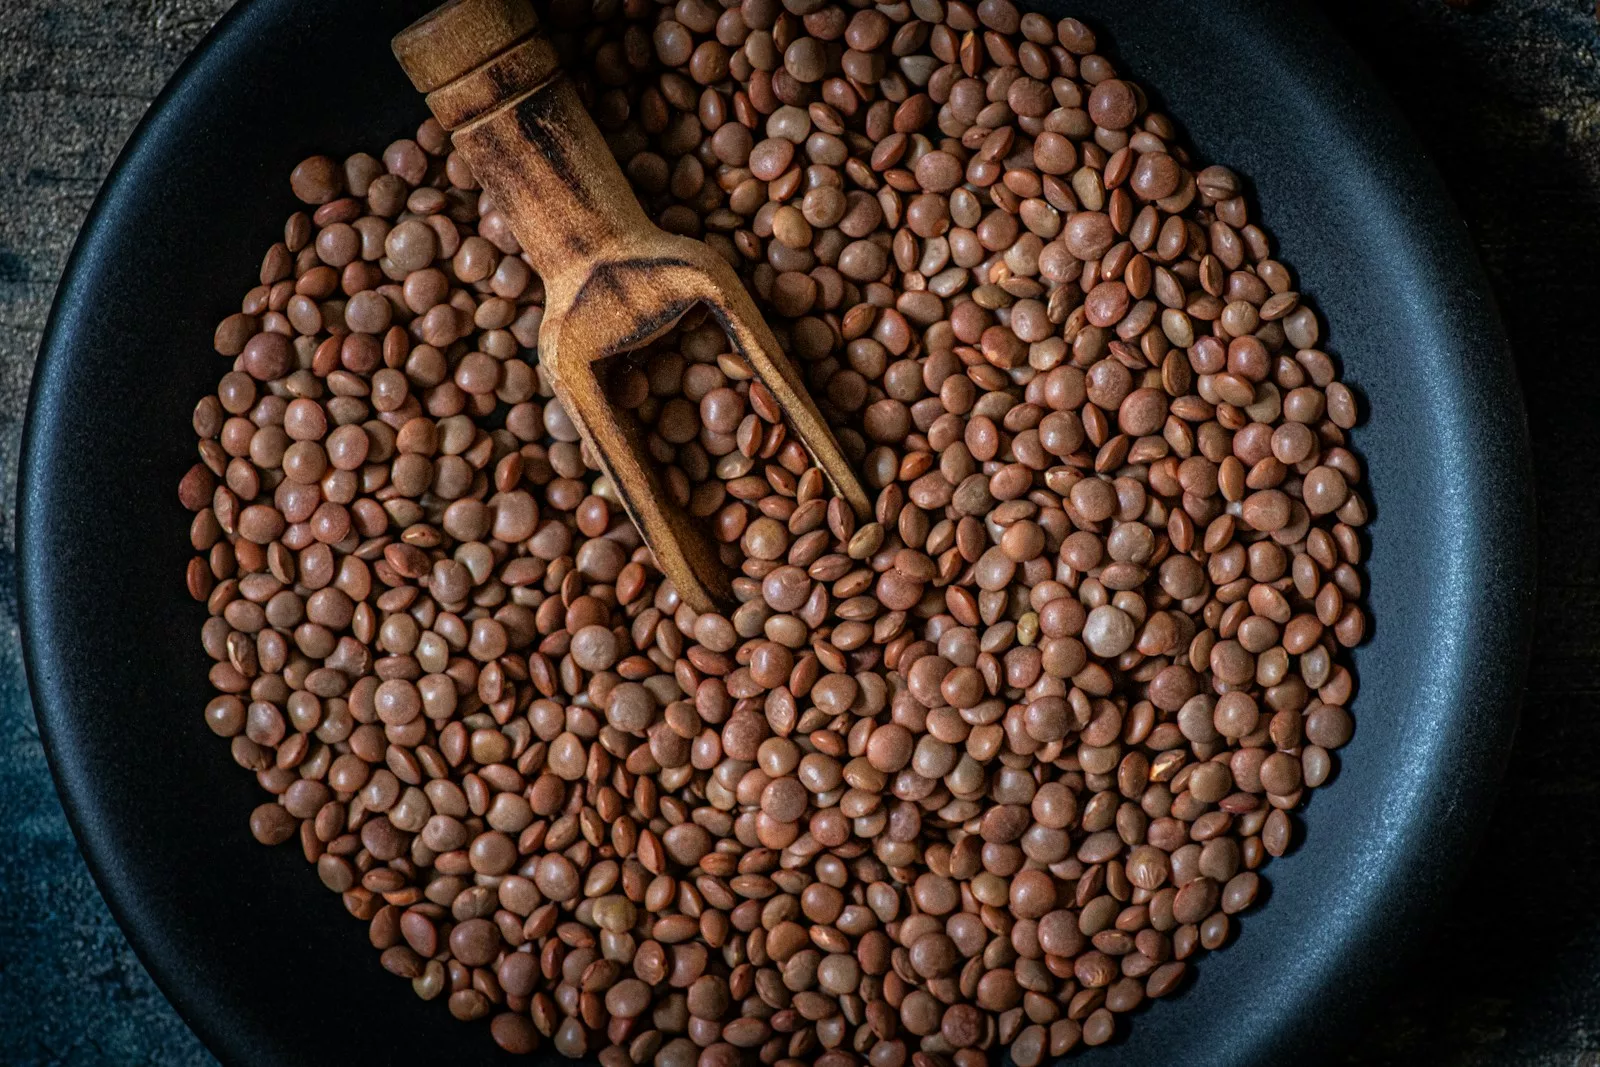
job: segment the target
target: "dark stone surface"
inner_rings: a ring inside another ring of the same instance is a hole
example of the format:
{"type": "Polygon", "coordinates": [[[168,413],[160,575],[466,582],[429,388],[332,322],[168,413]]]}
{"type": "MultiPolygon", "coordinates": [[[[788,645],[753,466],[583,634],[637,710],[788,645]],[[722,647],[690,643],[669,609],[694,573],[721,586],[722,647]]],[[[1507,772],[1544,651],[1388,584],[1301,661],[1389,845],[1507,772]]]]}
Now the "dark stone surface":
{"type": "MultiPolygon", "coordinates": [[[[1593,408],[1600,376],[1592,323],[1600,287],[1591,259],[1600,237],[1600,33],[1588,0],[1491,0],[1463,13],[1437,0],[1323,0],[1324,7],[1378,71],[1434,158],[1467,220],[1495,286],[1523,378],[1535,450],[1542,588],[1528,700],[1500,803],[1464,884],[1417,958],[1346,1055],[1351,1064],[1447,1064],[1453,1067],[1600,1067],[1600,925],[1589,890],[1600,870],[1594,814],[1600,783],[1592,755],[1600,744],[1600,573],[1593,536],[1600,477],[1592,460],[1600,435],[1593,408]]],[[[116,928],[89,879],[55,799],[21,680],[11,588],[13,471],[29,372],[51,295],[74,232],[125,135],[178,60],[226,5],[225,0],[159,0],[109,5],[82,0],[0,0],[0,462],[7,479],[0,547],[0,825],[7,833],[0,873],[0,1062],[11,1064],[200,1064],[212,1062],[155,989],[116,928]]]]}

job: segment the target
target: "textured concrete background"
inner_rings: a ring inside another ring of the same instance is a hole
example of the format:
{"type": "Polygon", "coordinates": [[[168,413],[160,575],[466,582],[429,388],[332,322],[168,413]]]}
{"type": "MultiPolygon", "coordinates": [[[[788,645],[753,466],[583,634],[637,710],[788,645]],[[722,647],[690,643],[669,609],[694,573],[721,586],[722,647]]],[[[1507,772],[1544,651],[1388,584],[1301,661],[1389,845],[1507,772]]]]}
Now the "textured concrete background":
{"type": "MultiPolygon", "coordinates": [[[[1482,0],[1465,12],[1438,0],[1320,0],[1381,75],[1437,162],[1472,229],[1501,301],[1524,381],[1535,445],[1543,586],[1529,697],[1506,785],[1470,875],[1414,965],[1346,1054],[1348,1064],[1472,1067],[1600,1067],[1600,917],[1592,891],[1600,871],[1600,773],[1600,576],[1594,532],[1600,517],[1600,421],[1594,414],[1600,383],[1595,324],[1600,292],[1600,33],[1592,0],[1482,0]]],[[[168,1006],[130,950],[87,874],[55,796],[21,678],[12,583],[15,464],[32,363],[53,292],[77,228],[127,134],[170,73],[226,7],[224,0],[0,0],[0,510],[0,1065],[200,1065],[214,1062],[168,1006]]]]}

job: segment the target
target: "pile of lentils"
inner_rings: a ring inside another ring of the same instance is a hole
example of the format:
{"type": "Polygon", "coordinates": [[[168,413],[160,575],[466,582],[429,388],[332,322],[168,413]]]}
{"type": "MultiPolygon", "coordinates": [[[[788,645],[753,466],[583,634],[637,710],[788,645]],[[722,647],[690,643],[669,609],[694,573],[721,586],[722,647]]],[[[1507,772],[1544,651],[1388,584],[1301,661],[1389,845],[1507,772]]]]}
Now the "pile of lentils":
{"type": "Polygon", "coordinates": [[[303,202],[214,344],[232,367],[193,413],[201,458],[178,490],[193,516],[189,590],[211,610],[201,635],[217,691],[205,719],[271,797],[249,819],[261,843],[296,841],[396,975],[464,1021],[488,1017],[499,1045],[623,1064],[975,1067],[1008,1048],[1019,1067],[1114,1037],[1120,1015],[1179,988],[1197,955],[1224,945],[1260,890],[1259,869],[1296,840],[1292,814],[1352,734],[1345,650],[1363,641],[1360,466],[1345,444],[1358,407],[1228,169],[1194,169],[1169,120],[1114,70],[1083,23],[1019,13],[1009,0],[895,2],[598,0],[545,12],[574,80],[653,218],[706,241],[739,268],[876,500],[862,521],[838,500],[717,327],[698,316],[611,369],[608,387],[639,416],[672,498],[712,531],[737,576],[728,614],[695,615],[665,582],[535,362],[542,290],[507,227],[434,121],[374,155],[305,159],[290,179],[303,202]]]}

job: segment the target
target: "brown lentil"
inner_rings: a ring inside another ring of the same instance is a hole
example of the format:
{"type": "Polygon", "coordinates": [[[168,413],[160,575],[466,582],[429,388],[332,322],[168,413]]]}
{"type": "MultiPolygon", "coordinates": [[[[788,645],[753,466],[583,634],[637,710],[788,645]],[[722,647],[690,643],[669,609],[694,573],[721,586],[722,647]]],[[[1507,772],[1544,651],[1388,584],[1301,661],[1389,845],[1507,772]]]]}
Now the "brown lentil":
{"type": "Polygon", "coordinates": [[[693,615],[664,581],[533,360],[544,295],[505,224],[433,122],[375,156],[305,159],[289,182],[306,205],[262,262],[261,282],[214,335],[228,370],[193,414],[201,460],[180,479],[179,501],[196,515],[187,586],[211,611],[202,638],[217,691],[205,719],[273,797],[249,814],[251,834],[267,845],[298,838],[323,882],[370,922],[383,965],[463,1019],[485,1018],[502,1048],[665,1065],[757,1063],[827,1048],[817,1063],[973,1062],[1008,1043],[1019,1067],[1113,1039],[1122,1014],[1180,987],[1192,956],[1224,945],[1260,892],[1260,866],[1295,842],[1293,810],[1353,735],[1353,678],[1341,651],[1363,640],[1361,466],[1347,447],[1360,405],[1319,346],[1322,326],[1274,259],[1226,168],[1199,168],[1135,85],[1118,77],[1083,23],[1021,14],[1009,0],[870,8],[685,1],[541,12],[645,205],[667,226],[705,239],[740,269],[877,499],[866,522],[841,507],[720,331],[700,313],[608,368],[608,387],[636,416],[669,495],[712,530],[737,578],[728,614],[693,615]]]}

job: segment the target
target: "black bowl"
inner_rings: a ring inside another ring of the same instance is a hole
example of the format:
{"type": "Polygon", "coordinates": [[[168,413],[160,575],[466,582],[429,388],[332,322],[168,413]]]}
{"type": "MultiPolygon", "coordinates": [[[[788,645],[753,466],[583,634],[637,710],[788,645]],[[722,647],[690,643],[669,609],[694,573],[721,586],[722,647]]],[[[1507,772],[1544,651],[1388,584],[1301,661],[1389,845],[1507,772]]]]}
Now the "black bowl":
{"type": "MultiPolygon", "coordinates": [[[[363,930],[318,883],[293,846],[267,850],[250,840],[245,817],[261,796],[203,724],[207,663],[196,636],[204,611],[185,597],[186,523],[174,487],[193,459],[190,410],[223,369],[210,347],[212,328],[254,281],[258,261],[292,207],[285,178],[304,154],[371,149],[412,131],[426,112],[388,54],[388,37],[431,2],[255,0],[240,4],[192,56],[133,136],[86,224],[60,290],[36,372],[22,468],[20,574],[27,669],[59,791],[100,888],[158,983],[215,1053],[232,1064],[501,1061],[483,1026],[464,1027],[381,971],[363,930]]],[[[1368,463],[1376,519],[1370,524],[1372,640],[1357,653],[1356,739],[1340,754],[1341,772],[1305,812],[1305,844],[1270,868],[1271,900],[1243,920],[1236,945],[1204,961],[1185,995],[1140,1013],[1126,1040],[1086,1057],[1088,1063],[1279,1064],[1328,1049],[1450,887],[1489,806],[1513,732],[1532,594],[1529,458],[1518,390],[1486,284],[1445,192],[1381,93],[1320,17],[1284,0],[1080,1],[1072,7],[1107,33],[1132,74],[1159,92],[1205,158],[1250,175],[1263,218],[1331,326],[1329,343],[1372,408],[1354,440],[1368,463]]]]}

